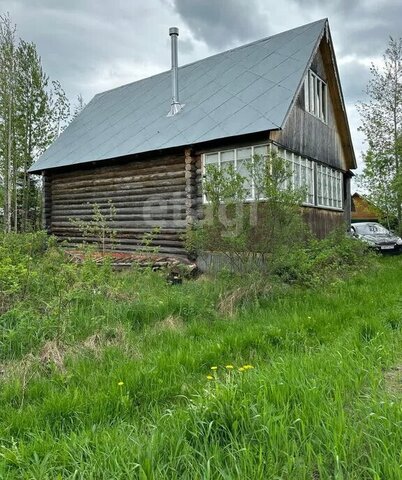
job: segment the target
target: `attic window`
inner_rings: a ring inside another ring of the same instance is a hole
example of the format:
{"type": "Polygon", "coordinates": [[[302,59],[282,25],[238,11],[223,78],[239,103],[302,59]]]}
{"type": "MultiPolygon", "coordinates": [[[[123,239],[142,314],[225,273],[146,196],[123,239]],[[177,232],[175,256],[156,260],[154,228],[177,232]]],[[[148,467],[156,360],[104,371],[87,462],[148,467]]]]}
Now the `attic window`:
{"type": "Polygon", "coordinates": [[[317,117],[324,122],[327,122],[327,86],[325,82],[313,72],[309,70],[304,82],[305,110],[313,115],[317,117]]]}

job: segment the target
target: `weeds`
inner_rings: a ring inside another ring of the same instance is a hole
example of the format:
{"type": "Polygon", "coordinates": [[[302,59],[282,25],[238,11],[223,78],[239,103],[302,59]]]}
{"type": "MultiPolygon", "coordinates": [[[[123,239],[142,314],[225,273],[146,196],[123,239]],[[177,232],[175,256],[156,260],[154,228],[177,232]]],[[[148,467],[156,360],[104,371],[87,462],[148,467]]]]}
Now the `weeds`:
{"type": "Polygon", "coordinates": [[[6,311],[0,317],[0,478],[11,479],[170,479],[219,478],[288,479],[400,479],[401,412],[402,400],[398,386],[401,351],[401,257],[383,258],[370,265],[352,251],[341,258],[334,241],[326,248],[313,247],[306,272],[325,270],[318,281],[305,282],[293,262],[292,279],[284,286],[282,274],[268,282],[266,277],[241,277],[225,273],[169,286],[163,272],[131,270],[115,274],[107,264],[96,266],[89,259],[77,266],[52,244],[30,255],[30,242],[21,236],[22,246],[5,250],[14,263],[29,262],[30,275],[22,275],[6,311]]]}

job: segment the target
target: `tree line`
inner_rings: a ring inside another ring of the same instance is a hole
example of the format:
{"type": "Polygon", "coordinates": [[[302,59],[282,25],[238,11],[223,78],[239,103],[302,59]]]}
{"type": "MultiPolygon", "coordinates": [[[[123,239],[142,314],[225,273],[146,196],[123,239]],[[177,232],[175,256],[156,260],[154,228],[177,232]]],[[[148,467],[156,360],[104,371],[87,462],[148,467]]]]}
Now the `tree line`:
{"type": "Polygon", "coordinates": [[[35,44],[18,37],[16,27],[13,23],[9,14],[0,15],[0,221],[5,232],[16,231],[28,231],[41,228],[41,189],[40,180],[29,175],[28,170],[35,160],[52,143],[84,105],[83,99],[79,95],[77,105],[73,109],[59,81],[50,79],[43,69],[42,63],[35,44]]]}

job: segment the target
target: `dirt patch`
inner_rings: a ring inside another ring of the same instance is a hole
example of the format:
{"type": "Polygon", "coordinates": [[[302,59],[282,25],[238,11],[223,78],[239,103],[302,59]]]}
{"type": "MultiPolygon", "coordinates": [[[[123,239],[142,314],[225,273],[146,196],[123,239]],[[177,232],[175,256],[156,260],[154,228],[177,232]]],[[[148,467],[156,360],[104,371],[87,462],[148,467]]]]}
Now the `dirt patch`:
{"type": "Polygon", "coordinates": [[[37,355],[28,354],[21,359],[2,363],[0,365],[0,382],[13,378],[20,378],[24,386],[33,378],[39,375],[47,374],[54,368],[62,373],[66,372],[65,361],[67,357],[75,359],[89,351],[99,359],[105,348],[115,346],[121,350],[126,356],[139,358],[140,354],[136,346],[127,337],[126,332],[122,326],[118,326],[113,328],[107,328],[95,333],[87,338],[82,342],[70,346],[61,344],[58,340],[52,340],[45,343],[37,355]]]}
{"type": "Polygon", "coordinates": [[[185,325],[183,321],[180,317],[174,316],[168,316],[167,318],[159,322],[157,322],[153,328],[154,333],[159,333],[167,331],[175,332],[180,333],[184,331],[185,327],[185,325]]]}
{"type": "Polygon", "coordinates": [[[64,358],[66,350],[58,341],[49,341],[44,344],[41,350],[39,356],[40,361],[43,366],[50,366],[54,365],[60,372],[65,372],[64,358]]]}
{"type": "Polygon", "coordinates": [[[386,391],[391,394],[397,396],[402,396],[402,364],[400,364],[395,366],[385,373],[384,377],[385,387],[386,391]]]}
{"type": "Polygon", "coordinates": [[[227,317],[232,317],[236,314],[237,310],[240,306],[255,302],[263,298],[267,298],[272,292],[272,286],[268,284],[260,282],[256,282],[246,286],[241,286],[231,291],[221,295],[217,307],[220,314],[227,317]]]}
{"type": "Polygon", "coordinates": [[[90,351],[99,357],[105,348],[114,346],[117,347],[130,357],[139,357],[139,352],[135,345],[127,338],[127,333],[123,326],[119,325],[117,327],[101,330],[86,338],[83,342],[73,349],[75,354],[76,354],[83,350],[90,351]]]}

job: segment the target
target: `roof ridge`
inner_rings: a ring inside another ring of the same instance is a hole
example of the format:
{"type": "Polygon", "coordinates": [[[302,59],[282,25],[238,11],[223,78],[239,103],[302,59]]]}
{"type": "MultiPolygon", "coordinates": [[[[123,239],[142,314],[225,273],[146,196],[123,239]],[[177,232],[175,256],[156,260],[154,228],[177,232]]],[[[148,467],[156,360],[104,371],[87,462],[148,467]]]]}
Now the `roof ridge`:
{"type": "MultiPolygon", "coordinates": [[[[325,17],[318,20],[274,34],[260,39],[225,50],[194,61],[183,65],[179,66],[179,71],[183,69],[192,65],[196,64],[223,54],[242,49],[260,43],[262,43],[268,40],[281,35],[286,34],[294,30],[300,29],[304,27],[311,27],[321,22],[325,22],[329,19],[325,17]]],[[[94,95],[93,99],[94,98],[121,88],[127,87],[140,82],[161,76],[165,74],[170,73],[170,69],[155,74],[153,75],[136,80],[98,93],[94,95]]]]}

